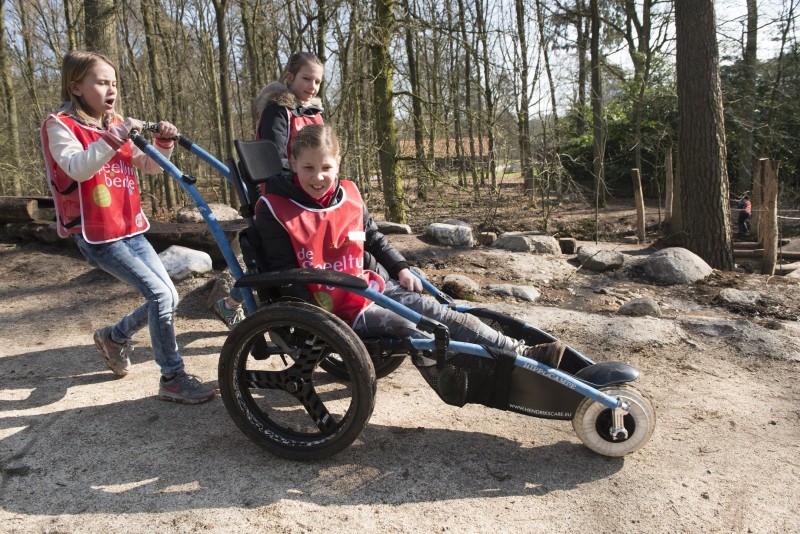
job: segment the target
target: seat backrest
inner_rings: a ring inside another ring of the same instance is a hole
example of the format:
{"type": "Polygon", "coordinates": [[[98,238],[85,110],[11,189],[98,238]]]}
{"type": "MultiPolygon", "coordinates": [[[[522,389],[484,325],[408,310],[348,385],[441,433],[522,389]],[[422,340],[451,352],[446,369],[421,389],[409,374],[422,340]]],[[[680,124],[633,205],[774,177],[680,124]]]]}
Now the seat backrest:
{"type": "Polygon", "coordinates": [[[282,172],[283,164],[277,147],[273,142],[266,140],[244,141],[235,139],[234,144],[239,159],[242,178],[250,185],[257,185],[282,172]]]}

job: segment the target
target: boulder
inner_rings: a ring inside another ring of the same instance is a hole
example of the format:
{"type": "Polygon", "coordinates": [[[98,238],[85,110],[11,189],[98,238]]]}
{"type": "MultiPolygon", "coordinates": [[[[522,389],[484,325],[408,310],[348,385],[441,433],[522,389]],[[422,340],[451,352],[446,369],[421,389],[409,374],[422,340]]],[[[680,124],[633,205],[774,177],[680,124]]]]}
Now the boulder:
{"type": "Polygon", "coordinates": [[[172,245],[158,255],[171,278],[177,281],[183,280],[195,274],[203,274],[212,270],[212,261],[210,255],[205,252],[199,251],[176,245],[172,245]]]}
{"type": "Polygon", "coordinates": [[[644,260],[643,265],[646,276],[654,282],[667,285],[690,284],[703,279],[712,273],[713,269],[701,258],[687,249],[676,247],[671,247],[654,253],[644,260]]]}
{"type": "Polygon", "coordinates": [[[434,239],[440,244],[458,247],[472,247],[474,243],[474,238],[472,233],[472,229],[468,226],[463,226],[440,223],[431,223],[426,230],[426,235],[434,239]]]}
{"type": "Polygon", "coordinates": [[[507,232],[500,235],[492,246],[494,247],[512,251],[544,254],[561,255],[561,249],[558,240],[552,236],[533,233],[534,232],[507,232]]]}
{"type": "Polygon", "coordinates": [[[410,226],[406,224],[395,223],[388,221],[380,221],[376,220],[375,222],[377,226],[379,231],[384,234],[413,234],[410,226]]]}
{"type": "MultiPolygon", "coordinates": [[[[225,204],[217,203],[212,203],[208,205],[212,213],[218,221],[228,221],[241,219],[239,212],[234,208],[225,204]]],[[[182,223],[203,223],[205,222],[199,210],[196,206],[185,206],[177,212],[176,217],[177,222],[182,223]]]]}
{"type": "Polygon", "coordinates": [[[597,247],[588,245],[584,245],[578,248],[577,254],[577,258],[582,268],[599,272],[611,270],[621,267],[624,263],[624,256],[618,251],[604,249],[597,247]]]}
{"type": "Polygon", "coordinates": [[[618,313],[622,315],[639,317],[644,316],[648,316],[661,317],[661,311],[657,302],[653,299],[648,297],[643,298],[635,298],[628,301],[619,308],[618,313]]]}
{"type": "Polygon", "coordinates": [[[725,303],[738,306],[752,306],[756,305],[761,297],[757,291],[744,291],[733,288],[725,288],[718,295],[719,300],[725,303]]]}
{"type": "Polygon", "coordinates": [[[480,289],[479,284],[467,276],[455,274],[451,274],[444,277],[442,284],[442,290],[446,293],[458,299],[474,300],[480,289]]]}

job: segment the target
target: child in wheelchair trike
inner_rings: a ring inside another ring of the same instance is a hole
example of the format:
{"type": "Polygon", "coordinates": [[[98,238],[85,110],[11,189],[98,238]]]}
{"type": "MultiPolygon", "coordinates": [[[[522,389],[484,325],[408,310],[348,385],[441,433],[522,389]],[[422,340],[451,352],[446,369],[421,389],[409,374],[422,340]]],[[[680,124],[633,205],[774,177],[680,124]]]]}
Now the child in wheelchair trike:
{"type": "Polygon", "coordinates": [[[542,418],[572,420],[577,434],[589,448],[604,455],[623,456],[643,446],[654,432],[655,412],[649,400],[630,385],[639,371],[619,362],[596,363],[537,328],[494,311],[459,306],[410,269],[403,256],[379,233],[353,182],[338,179],[339,149],[335,134],[329,126],[310,125],[297,132],[292,143],[291,177],[270,166],[268,142],[236,143],[241,163],[233,183],[241,178],[244,190],[256,191],[263,182],[264,194],[254,203],[253,194],[244,195],[255,204],[255,223],[239,237],[250,274],[238,278],[236,288],[255,288],[262,305],[232,330],[223,347],[219,365],[219,389],[231,417],[248,437],[276,455],[294,459],[320,459],[336,454],[351,444],[365,427],[374,407],[377,378],[395,370],[406,353],[441,399],[455,406],[474,403],[542,418]],[[421,295],[423,287],[436,297],[436,302],[421,295]]]}

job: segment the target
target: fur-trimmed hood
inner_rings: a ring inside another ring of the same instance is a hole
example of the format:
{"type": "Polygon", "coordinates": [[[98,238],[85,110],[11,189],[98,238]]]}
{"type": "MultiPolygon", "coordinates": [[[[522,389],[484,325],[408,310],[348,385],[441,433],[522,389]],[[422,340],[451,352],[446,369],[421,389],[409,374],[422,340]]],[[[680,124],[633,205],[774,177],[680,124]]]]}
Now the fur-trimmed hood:
{"type": "MultiPolygon", "coordinates": [[[[287,86],[280,82],[275,81],[265,86],[260,92],[253,102],[253,108],[254,120],[258,120],[263,110],[270,104],[275,103],[289,109],[294,109],[301,105],[297,98],[287,86]]],[[[317,97],[315,97],[309,102],[308,107],[318,107],[322,112],[322,101],[317,97]]]]}

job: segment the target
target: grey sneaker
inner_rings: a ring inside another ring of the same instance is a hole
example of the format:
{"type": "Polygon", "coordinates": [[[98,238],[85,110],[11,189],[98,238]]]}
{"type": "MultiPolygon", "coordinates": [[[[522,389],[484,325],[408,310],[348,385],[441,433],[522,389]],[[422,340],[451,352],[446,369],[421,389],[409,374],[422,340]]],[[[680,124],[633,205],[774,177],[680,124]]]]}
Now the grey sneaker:
{"type": "Polygon", "coordinates": [[[109,369],[116,375],[120,377],[126,376],[130,372],[131,363],[128,355],[133,351],[133,347],[130,343],[122,344],[115,342],[111,337],[112,326],[108,326],[97,330],[94,334],[94,342],[109,369]]]}
{"type": "Polygon", "coordinates": [[[181,371],[168,381],[162,376],[159,383],[159,399],[186,404],[199,404],[211,400],[215,395],[215,390],[207,385],[203,384],[196,376],[181,371]]]}
{"type": "Polygon", "coordinates": [[[226,325],[231,331],[240,322],[245,318],[244,311],[241,305],[238,306],[232,309],[227,308],[225,304],[225,298],[222,298],[215,303],[213,307],[214,312],[226,325]]]}
{"type": "Polygon", "coordinates": [[[526,346],[523,352],[524,356],[545,364],[552,368],[557,369],[560,363],[566,348],[563,342],[557,341],[531,346],[526,346]]]}

